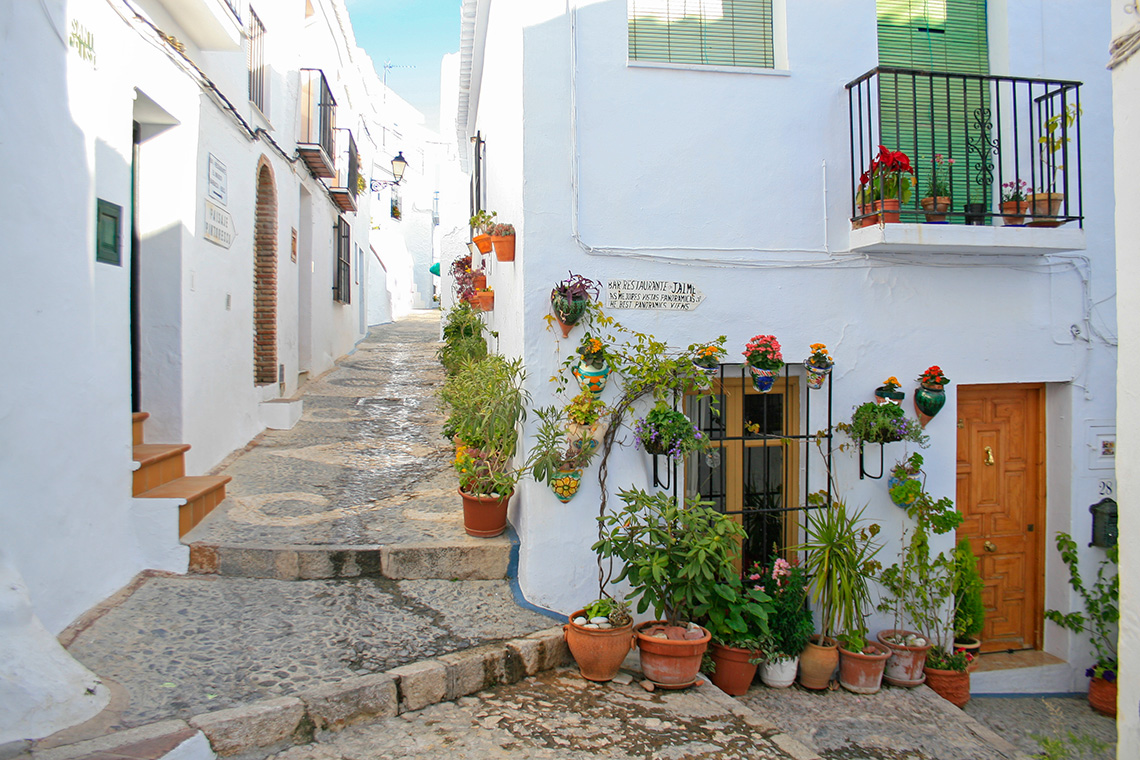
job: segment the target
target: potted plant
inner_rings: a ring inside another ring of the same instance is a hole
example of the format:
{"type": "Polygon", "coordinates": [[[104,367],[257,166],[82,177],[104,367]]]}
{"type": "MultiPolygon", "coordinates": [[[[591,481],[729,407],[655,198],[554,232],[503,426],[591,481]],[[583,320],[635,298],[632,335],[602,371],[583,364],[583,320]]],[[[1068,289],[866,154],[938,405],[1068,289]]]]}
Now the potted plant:
{"type": "Polygon", "coordinates": [[[442,330],[443,342],[437,353],[437,358],[444,367],[448,375],[454,375],[464,363],[484,358],[487,354],[486,341],[482,334],[485,327],[480,315],[470,304],[461,301],[448,311],[442,330]]]}
{"type": "MultiPolygon", "coordinates": [[[[805,552],[804,569],[810,579],[809,590],[820,612],[820,632],[810,640],[800,658],[800,682],[806,689],[826,689],[840,660],[834,635],[842,632],[852,633],[863,629],[865,616],[864,612],[870,605],[869,583],[881,567],[874,557],[882,547],[874,541],[880,529],[877,523],[865,524],[862,518],[865,508],[852,512],[841,498],[813,511],[805,529],[806,541],[792,550],[805,552]]],[[[809,495],[809,504],[820,506],[827,504],[828,492],[819,492],[809,495]]]]}
{"type": "Polygon", "coordinates": [[[950,168],[954,163],[954,159],[936,153],[932,161],[931,173],[927,189],[927,195],[920,200],[920,204],[924,211],[927,223],[946,223],[946,214],[951,204],[949,178],[950,168]],[[944,174],[940,176],[939,169],[946,166],[944,174]]]}
{"type": "Polygon", "coordinates": [[[514,261],[516,236],[514,226],[508,223],[496,223],[487,228],[487,232],[494,247],[497,260],[503,262],[509,262],[514,261]]]}
{"type": "Polygon", "coordinates": [[[611,369],[608,365],[605,344],[598,338],[588,333],[583,338],[578,349],[579,361],[572,369],[572,373],[579,383],[582,390],[594,394],[600,394],[605,388],[611,369]]]}
{"type": "Polygon", "coordinates": [[[834,367],[834,361],[827,349],[825,344],[817,343],[810,346],[810,355],[804,362],[805,369],[807,374],[807,384],[809,389],[820,389],[834,367]]]}
{"type": "Polygon", "coordinates": [[[968,202],[964,205],[965,219],[965,224],[973,226],[983,226],[987,225],[987,216],[988,204],[981,199],[985,198],[989,198],[989,187],[985,187],[981,190],[975,190],[971,189],[968,194],[968,202]]]}
{"type": "Polygon", "coordinates": [[[769,634],[769,625],[773,608],[772,600],[763,590],[744,584],[738,575],[734,575],[719,584],[707,603],[699,608],[699,620],[712,636],[709,656],[708,671],[714,684],[729,696],[740,696],[748,692],[762,658],[763,643],[769,634]]]}
{"type": "Polygon", "coordinates": [[[1065,614],[1057,610],[1046,610],[1045,618],[1074,633],[1089,634],[1095,662],[1085,673],[1091,678],[1088,696],[1090,706],[1099,713],[1115,718],[1117,708],[1117,675],[1119,671],[1115,629],[1119,619],[1119,576],[1115,572],[1108,578],[1109,566],[1119,563],[1119,543],[1107,548],[1106,558],[1099,563],[1095,582],[1087,587],[1078,568],[1078,547],[1069,534],[1059,531],[1056,536],[1056,545],[1063,562],[1068,568],[1070,585],[1081,598],[1085,610],[1065,614]]]}
{"type": "Polygon", "coordinates": [[[600,400],[594,393],[583,391],[574,397],[565,409],[567,420],[567,432],[571,440],[582,446],[588,446],[594,449],[599,445],[607,428],[607,424],[604,418],[609,411],[605,403],[600,400]]]}
{"type": "Polygon", "coordinates": [[[566,641],[583,677],[596,682],[608,682],[616,676],[627,653],[632,649],[634,642],[632,631],[633,622],[627,602],[603,596],[570,615],[568,623],[563,626],[566,641]]]}
{"type": "Polygon", "coordinates": [[[1002,199],[1000,205],[1004,226],[1018,226],[1024,224],[1025,216],[1030,204],[1025,196],[1029,185],[1024,180],[1017,179],[1002,183],[1002,199]]]}
{"type": "Polygon", "coordinates": [[[886,662],[891,655],[891,651],[884,645],[867,640],[868,633],[864,624],[855,630],[838,635],[839,649],[839,681],[841,686],[848,691],[860,694],[870,694],[877,693],[881,687],[886,662]]]}
{"type": "Polygon", "coordinates": [[[469,535],[484,537],[499,535],[505,530],[507,505],[523,469],[510,465],[518,443],[518,425],[525,417],[525,408],[529,397],[521,386],[525,375],[521,359],[509,360],[492,354],[479,361],[465,362],[456,374],[447,378],[440,391],[440,397],[448,411],[445,430],[457,443],[453,464],[459,479],[459,491],[463,500],[465,529],[469,535]]]}
{"type": "Polygon", "coordinates": [[[873,402],[867,402],[855,408],[850,423],[842,428],[859,444],[875,443],[879,444],[902,441],[909,441],[925,446],[929,440],[916,420],[907,417],[903,409],[895,404],[877,404],[873,402]]]}
{"type": "Polygon", "coordinates": [[[448,270],[453,280],[453,285],[457,299],[462,302],[472,303],[476,300],[475,271],[472,267],[472,258],[470,254],[453,260],[448,270]]]}
{"type": "Polygon", "coordinates": [[[534,410],[540,422],[535,444],[531,450],[528,468],[536,481],[546,483],[561,502],[567,503],[575,496],[580,487],[583,470],[587,468],[595,452],[596,444],[593,440],[575,437],[567,428],[566,418],[555,406],[534,410]]]}
{"type": "Polygon", "coordinates": [[[922,489],[922,483],[916,478],[922,471],[923,457],[916,452],[903,460],[897,461],[891,469],[888,481],[888,494],[895,505],[905,509],[914,503],[922,489]]]}
{"type": "Polygon", "coordinates": [[[639,614],[651,609],[659,619],[634,627],[643,671],[650,682],[669,688],[680,688],[695,683],[711,634],[694,622],[710,610],[720,587],[736,573],[734,566],[745,531],[732,517],[718,512],[707,503],[692,498],[679,503],[667,494],[630,489],[618,492],[624,506],[620,511],[599,515],[600,539],[592,546],[602,559],[617,558],[624,565],[613,583],[628,581],[639,614]]]}
{"type": "Polygon", "coordinates": [[[811,612],[806,605],[807,579],[803,569],[795,562],[776,557],[767,567],[756,563],[746,575],[746,582],[767,593],[772,599],[773,608],[768,618],[769,634],[762,642],[763,661],[760,667],[762,681],[771,688],[788,688],[795,680],[800,654],[805,648],[814,631],[811,612]]]}
{"type": "Polygon", "coordinates": [[[567,279],[559,282],[551,291],[551,303],[553,312],[562,329],[563,337],[567,337],[571,329],[583,316],[592,297],[597,298],[599,294],[599,285],[594,280],[571,273],[567,279]]]}
{"type": "Polygon", "coordinates": [[[875,389],[874,395],[876,403],[883,404],[889,403],[900,404],[905,397],[905,392],[900,391],[901,384],[896,377],[890,376],[883,384],[875,389]]]}
{"type": "Polygon", "coordinates": [[[748,368],[752,376],[753,385],[758,392],[765,393],[771,391],[777,376],[784,365],[780,345],[775,336],[761,334],[753,337],[747,344],[742,354],[746,359],[748,368]]]}
{"type": "Polygon", "coordinates": [[[912,179],[906,175],[914,173],[908,156],[903,151],[892,151],[880,144],[878,156],[872,160],[870,168],[860,176],[860,185],[857,195],[857,202],[861,207],[861,214],[875,214],[863,219],[861,226],[869,226],[880,222],[880,216],[884,223],[896,223],[900,221],[900,204],[910,200],[912,179]]]}
{"type": "Polygon", "coordinates": [[[719,369],[719,364],[727,353],[724,347],[725,336],[721,336],[718,340],[711,343],[695,344],[688,348],[694,366],[703,373],[707,375],[715,375],[719,369]]]}
{"type": "Polygon", "coordinates": [[[953,591],[955,603],[954,624],[954,647],[968,652],[976,657],[980,652],[980,639],[984,626],[985,609],[982,594],[984,584],[979,574],[977,559],[967,538],[963,538],[957,542],[954,554],[954,572],[953,591]]]}
{"type": "Polygon", "coordinates": [[[638,445],[651,454],[668,456],[674,459],[681,459],[691,452],[704,448],[707,444],[707,440],[696,425],[682,413],[671,408],[663,402],[658,402],[646,416],[635,424],[634,431],[638,445]]]}
{"type": "Polygon", "coordinates": [[[925,666],[926,685],[957,707],[962,708],[970,701],[970,676],[969,669],[974,657],[964,650],[934,646],[928,651],[925,666]]]}
{"type": "Polygon", "coordinates": [[[486,230],[492,225],[497,212],[483,210],[479,210],[469,219],[469,225],[475,233],[472,238],[472,243],[473,241],[481,253],[489,253],[492,249],[492,242],[490,236],[486,234],[486,230]]]}
{"type": "Polygon", "coordinates": [[[950,382],[938,365],[932,365],[923,372],[918,379],[920,386],[915,392],[914,403],[916,413],[923,428],[944,406],[946,399],[944,385],[950,382]]]}
{"type": "Polygon", "coordinates": [[[1027,194],[1026,199],[1030,205],[1032,217],[1029,226],[1057,227],[1063,222],[1057,216],[1065,199],[1065,192],[1057,192],[1057,171],[1066,169],[1065,165],[1059,162],[1057,154],[1070,141],[1068,130],[1075,125],[1077,118],[1081,111],[1077,104],[1072,103],[1045,120],[1043,133],[1038,137],[1043,184],[1039,191],[1027,194]],[[1048,183],[1043,182],[1048,168],[1048,183]]]}
{"type": "Polygon", "coordinates": [[[475,290],[476,299],[480,310],[486,312],[494,310],[494,290],[486,287],[475,290]]]}

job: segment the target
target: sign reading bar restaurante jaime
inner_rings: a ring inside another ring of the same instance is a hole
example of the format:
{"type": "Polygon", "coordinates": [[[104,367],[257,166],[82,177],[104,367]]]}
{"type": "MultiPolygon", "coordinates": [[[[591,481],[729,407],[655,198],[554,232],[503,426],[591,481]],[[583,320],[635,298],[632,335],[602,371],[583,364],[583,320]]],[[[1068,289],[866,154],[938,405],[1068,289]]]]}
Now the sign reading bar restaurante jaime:
{"type": "Polygon", "coordinates": [[[694,284],[684,282],[660,280],[610,279],[607,284],[609,309],[670,310],[692,310],[703,301],[704,295],[694,284]]]}

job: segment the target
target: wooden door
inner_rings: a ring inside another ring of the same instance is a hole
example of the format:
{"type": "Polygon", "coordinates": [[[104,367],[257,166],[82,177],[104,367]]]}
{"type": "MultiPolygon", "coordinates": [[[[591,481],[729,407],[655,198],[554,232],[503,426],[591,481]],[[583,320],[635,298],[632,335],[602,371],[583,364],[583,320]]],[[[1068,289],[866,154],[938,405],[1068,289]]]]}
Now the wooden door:
{"type": "Polygon", "coordinates": [[[1043,387],[1039,385],[991,385],[958,387],[957,504],[965,519],[958,530],[958,538],[969,537],[984,584],[985,624],[982,636],[982,652],[1041,648],[1043,627],[1043,568],[1045,524],[1043,387]]]}

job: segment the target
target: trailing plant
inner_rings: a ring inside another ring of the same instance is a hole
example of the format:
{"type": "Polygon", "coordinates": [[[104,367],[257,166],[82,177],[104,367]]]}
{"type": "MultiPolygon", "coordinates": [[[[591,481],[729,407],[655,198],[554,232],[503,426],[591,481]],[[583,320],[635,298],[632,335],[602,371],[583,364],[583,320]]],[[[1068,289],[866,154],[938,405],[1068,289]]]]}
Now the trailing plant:
{"type": "Polygon", "coordinates": [[[588,278],[570,272],[568,278],[556,284],[551,293],[552,297],[558,296],[569,301],[597,299],[600,291],[598,283],[588,278]]]}
{"type": "Polygon", "coordinates": [[[468,301],[473,298],[475,293],[474,278],[476,271],[472,269],[472,258],[470,254],[456,259],[450,265],[449,272],[453,280],[453,287],[458,301],[468,301]]]}
{"type": "Polygon", "coordinates": [[[773,609],[769,616],[769,633],[762,646],[767,661],[776,661],[794,658],[802,652],[814,631],[812,616],[807,606],[807,579],[804,571],[793,558],[793,563],[776,556],[768,567],[755,562],[745,576],[745,581],[756,589],[766,592],[772,599],[773,609]]]}
{"type": "Polygon", "coordinates": [[[484,232],[491,226],[497,213],[493,211],[479,210],[469,219],[469,225],[472,229],[484,232]]]}
{"type": "Polygon", "coordinates": [[[575,396],[565,408],[568,421],[576,425],[589,426],[596,424],[606,411],[606,405],[593,393],[583,391],[575,396]]]}
{"type": "Polygon", "coordinates": [[[636,423],[634,430],[639,445],[649,453],[666,455],[674,459],[679,459],[694,451],[700,450],[706,447],[708,442],[698,427],[679,411],[674,410],[664,403],[658,403],[644,418],[636,423]]]}
{"type": "Polygon", "coordinates": [[[592,441],[575,437],[568,433],[564,413],[553,406],[534,410],[539,422],[535,445],[531,449],[528,467],[535,480],[549,484],[560,476],[559,471],[585,469],[595,454],[596,448],[592,441]]]}
{"type": "Polygon", "coordinates": [[[858,444],[873,443],[885,443],[901,441],[911,441],[925,448],[928,444],[929,440],[918,421],[908,417],[900,405],[890,403],[878,404],[870,401],[855,407],[850,424],[841,423],[837,428],[844,431],[858,444]]]}
{"type": "Polygon", "coordinates": [[[980,637],[984,627],[985,610],[982,595],[984,585],[978,570],[977,559],[972,550],[968,539],[962,538],[956,546],[954,555],[955,561],[954,591],[955,603],[954,628],[955,638],[961,640],[980,637]]]}
{"type": "Polygon", "coordinates": [[[624,567],[613,583],[627,580],[631,588],[630,596],[637,598],[637,613],[643,613],[651,609],[656,617],[663,617],[671,626],[692,621],[707,613],[721,592],[720,587],[735,575],[734,563],[739,553],[739,543],[745,531],[732,517],[718,512],[705,502],[689,498],[681,505],[667,494],[630,489],[618,493],[624,507],[618,512],[598,516],[600,539],[591,548],[602,558],[617,558],[624,567]]]}
{"type": "Polygon", "coordinates": [[[1091,677],[1099,677],[1109,681],[1115,681],[1119,668],[1116,644],[1116,626],[1119,620],[1119,575],[1114,572],[1109,578],[1106,574],[1110,565],[1117,565],[1119,560],[1119,543],[1108,548],[1105,559],[1098,564],[1096,579],[1090,587],[1086,585],[1080,573],[1079,566],[1078,547],[1069,534],[1060,531],[1056,535],[1056,545],[1062,560],[1069,570],[1069,583],[1081,598],[1085,611],[1076,611],[1065,614],[1057,610],[1046,610],[1045,618],[1072,632],[1089,634],[1095,663],[1086,673],[1091,677]]]}
{"type": "Polygon", "coordinates": [[[897,503],[906,504],[907,514],[917,521],[919,531],[931,530],[936,534],[942,535],[957,528],[962,520],[962,515],[956,511],[953,501],[947,497],[936,499],[925,489],[925,474],[922,468],[924,460],[920,454],[914,452],[908,458],[897,463],[891,470],[891,474],[902,481],[889,489],[890,496],[897,503]]]}
{"type": "Polygon", "coordinates": [[[443,326],[443,342],[436,354],[437,358],[445,368],[448,375],[454,375],[465,362],[482,359],[487,355],[487,344],[483,334],[485,326],[479,312],[466,302],[459,302],[447,312],[443,326]]]}

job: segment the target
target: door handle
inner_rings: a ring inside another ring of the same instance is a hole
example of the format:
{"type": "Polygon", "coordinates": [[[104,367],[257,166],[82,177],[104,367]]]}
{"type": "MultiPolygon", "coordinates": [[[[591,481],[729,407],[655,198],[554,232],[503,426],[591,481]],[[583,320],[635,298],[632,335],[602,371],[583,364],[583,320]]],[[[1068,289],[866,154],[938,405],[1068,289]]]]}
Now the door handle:
{"type": "Polygon", "coordinates": [[[984,543],[983,547],[986,552],[995,552],[997,547],[992,541],[986,540],[984,543]]]}
{"type": "Polygon", "coordinates": [[[989,446],[985,446],[984,449],[985,456],[984,463],[987,466],[992,466],[996,463],[994,461],[992,448],[989,446]]]}

